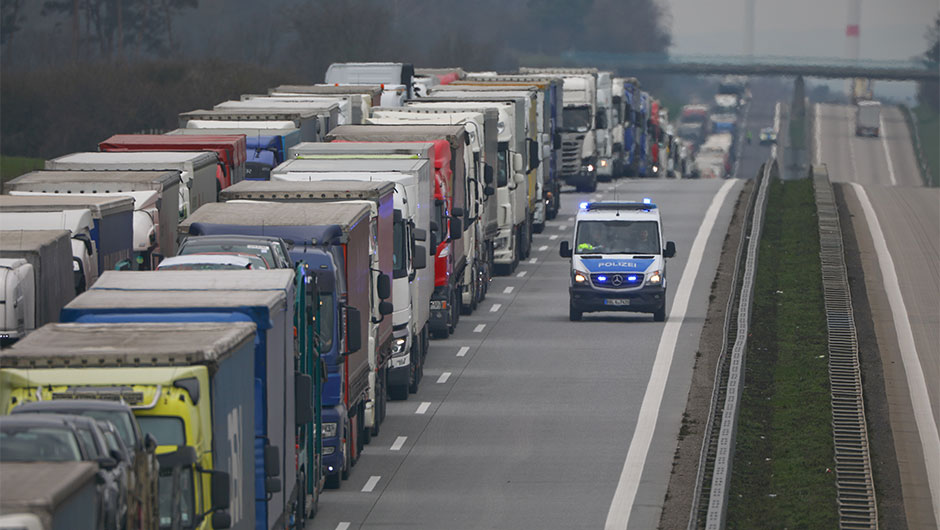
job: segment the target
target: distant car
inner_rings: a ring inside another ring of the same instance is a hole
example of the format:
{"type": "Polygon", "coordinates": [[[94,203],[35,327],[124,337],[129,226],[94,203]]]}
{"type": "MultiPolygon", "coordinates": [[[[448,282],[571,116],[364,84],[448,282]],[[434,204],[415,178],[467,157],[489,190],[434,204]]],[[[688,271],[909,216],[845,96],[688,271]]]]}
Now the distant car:
{"type": "Polygon", "coordinates": [[[775,143],[777,140],[777,134],[772,127],[765,127],[760,130],[759,137],[759,141],[761,145],[765,145],[775,143]]]}
{"type": "Polygon", "coordinates": [[[181,242],[177,255],[225,253],[254,255],[263,260],[266,268],[292,268],[293,264],[289,252],[289,245],[279,237],[269,236],[225,235],[207,235],[205,236],[190,236],[181,242]]]}
{"type": "Polygon", "coordinates": [[[231,270],[264,269],[263,260],[254,256],[207,254],[190,254],[183,256],[178,256],[165,259],[158,265],[157,270],[231,270]],[[253,265],[252,260],[256,261],[253,265]]]}

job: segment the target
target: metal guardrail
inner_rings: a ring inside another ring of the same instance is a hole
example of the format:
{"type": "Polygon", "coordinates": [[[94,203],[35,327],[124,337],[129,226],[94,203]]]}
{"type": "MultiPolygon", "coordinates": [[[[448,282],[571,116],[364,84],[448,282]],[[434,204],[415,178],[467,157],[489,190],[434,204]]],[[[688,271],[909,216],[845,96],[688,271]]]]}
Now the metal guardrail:
{"type": "Polygon", "coordinates": [[[920,138],[919,129],[917,123],[917,118],[913,114],[912,110],[906,105],[900,105],[911,134],[913,142],[913,146],[923,181],[926,186],[930,187],[932,182],[932,176],[926,162],[926,158],[920,138]]]}
{"type": "Polygon", "coordinates": [[[872,474],[858,353],[858,344],[850,289],[845,265],[842,234],[833,192],[826,165],[812,167],[819,227],[822,282],[828,331],[829,369],[839,520],[840,529],[876,529],[878,525],[877,506],[872,474]]]}

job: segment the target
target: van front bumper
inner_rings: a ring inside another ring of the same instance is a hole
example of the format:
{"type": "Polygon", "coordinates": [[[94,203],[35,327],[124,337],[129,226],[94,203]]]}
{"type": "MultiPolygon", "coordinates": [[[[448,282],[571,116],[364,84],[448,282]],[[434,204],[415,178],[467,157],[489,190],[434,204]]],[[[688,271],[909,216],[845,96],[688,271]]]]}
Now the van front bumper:
{"type": "Polygon", "coordinates": [[[601,311],[654,312],[661,308],[665,302],[665,286],[646,286],[638,289],[624,290],[602,290],[587,286],[569,287],[570,302],[573,306],[582,312],[601,311]]]}

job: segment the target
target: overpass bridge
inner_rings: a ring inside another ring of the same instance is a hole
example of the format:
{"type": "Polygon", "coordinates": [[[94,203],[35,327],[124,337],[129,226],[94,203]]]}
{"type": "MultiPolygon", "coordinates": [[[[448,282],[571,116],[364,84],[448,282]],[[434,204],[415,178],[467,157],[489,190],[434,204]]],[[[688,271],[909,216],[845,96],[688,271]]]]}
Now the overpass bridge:
{"type": "Polygon", "coordinates": [[[676,55],[641,53],[627,54],[592,52],[567,52],[562,55],[563,61],[571,66],[593,66],[621,71],[631,75],[654,74],[780,76],[798,76],[822,78],[862,78],[901,81],[940,81],[940,65],[917,61],[893,60],[889,61],[773,56],[738,56],[676,55]]]}

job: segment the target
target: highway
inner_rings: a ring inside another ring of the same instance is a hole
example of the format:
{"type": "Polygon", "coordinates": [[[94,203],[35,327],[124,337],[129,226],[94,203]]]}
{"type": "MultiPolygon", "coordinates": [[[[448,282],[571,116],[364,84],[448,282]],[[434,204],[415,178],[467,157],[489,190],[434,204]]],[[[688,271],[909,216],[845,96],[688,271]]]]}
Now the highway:
{"type": "Polygon", "coordinates": [[[936,528],[940,519],[940,405],[940,247],[940,189],[923,187],[907,126],[899,110],[893,106],[882,109],[881,138],[857,138],[854,133],[854,109],[848,105],[816,105],[814,162],[827,164],[832,182],[841,184],[857,240],[874,330],[884,369],[885,392],[900,475],[904,507],[908,528],[936,528]]]}
{"type": "Polygon", "coordinates": [[[534,239],[533,254],[510,277],[496,277],[482,306],[473,316],[463,317],[451,339],[432,342],[420,391],[403,402],[390,402],[387,419],[340,490],[326,490],[321,499],[319,512],[308,529],[381,528],[533,528],[603,528],[607,520],[629,519],[630,528],[654,528],[659,521],[699,339],[722,242],[742,183],[737,181],[621,180],[602,185],[595,194],[564,193],[562,212],[534,239]],[[558,243],[571,234],[573,214],[581,201],[604,197],[628,199],[652,198],[662,209],[665,239],[675,241],[678,255],[669,261],[667,323],[654,323],[650,315],[622,313],[588,313],[582,322],[569,322],[567,312],[568,260],[558,257],[558,243]],[[682,283],[688,290],[678,296],[687,302],[674,307],[682,283]],[[693,246],[702,252],[690,262],[693,246]]]}

